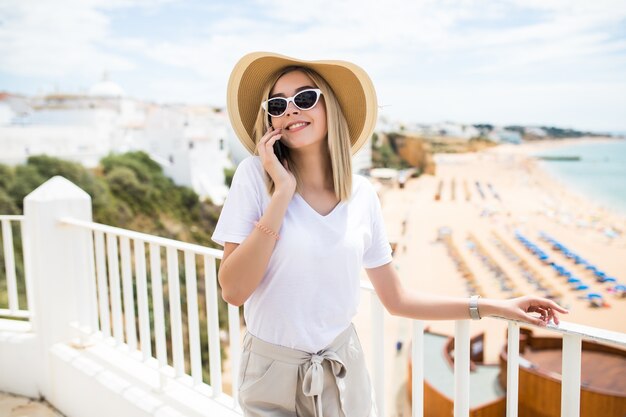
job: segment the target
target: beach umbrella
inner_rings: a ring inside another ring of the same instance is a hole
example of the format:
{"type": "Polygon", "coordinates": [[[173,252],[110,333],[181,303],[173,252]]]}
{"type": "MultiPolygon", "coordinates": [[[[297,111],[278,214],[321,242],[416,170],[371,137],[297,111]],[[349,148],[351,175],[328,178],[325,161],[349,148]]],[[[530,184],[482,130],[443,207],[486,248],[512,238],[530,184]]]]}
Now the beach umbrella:
{"type": "Polygon", "coordinates": [[[578,285],[575,289],[576,290],[585,290],[589,289],[589,286],[584,284],[582,284],[578,285]]]}
{"type": "Polygon", "coordinates": [[[604,297],[601,294],[597,293],[589,293],[588,292],[587,297],[591,299],[592,298],[600,298],[600,299],[604,297]]]}
{"type": "Polygon", "coordinates": [[[581,281],[580,279],[576,278],[569,278],[567,281],[567,283],[580,283],[581,281]]]}
{"type": "Polygon", "coordinates": [[[608,277],[604,279],[604,282],[608,282],[612,283],[616,282],[616,279],[612,277],[608,277]]]}

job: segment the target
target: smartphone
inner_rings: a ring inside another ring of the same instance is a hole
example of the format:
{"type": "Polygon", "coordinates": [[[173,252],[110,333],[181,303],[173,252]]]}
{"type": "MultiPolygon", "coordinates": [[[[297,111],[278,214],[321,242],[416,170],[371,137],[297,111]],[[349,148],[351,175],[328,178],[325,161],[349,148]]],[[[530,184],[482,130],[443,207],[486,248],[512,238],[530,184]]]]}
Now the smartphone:
{"type": "MultiPolygon", "coordinates": [[[[284,144],[282,144],[281,139],[279,139],[274,143],[273,148],[274,152],[280,162],[282,163],[288,151],[284,144]]],[[[269,120],[266,126],[269,130],[272,126],[269,120]]]]}
{"type": "Polygon", "coordinates": [[[282,143],[280,139],[275,142],[273,146],[274,152],[281,164],[286,156],[286,148],[282,143]]]}

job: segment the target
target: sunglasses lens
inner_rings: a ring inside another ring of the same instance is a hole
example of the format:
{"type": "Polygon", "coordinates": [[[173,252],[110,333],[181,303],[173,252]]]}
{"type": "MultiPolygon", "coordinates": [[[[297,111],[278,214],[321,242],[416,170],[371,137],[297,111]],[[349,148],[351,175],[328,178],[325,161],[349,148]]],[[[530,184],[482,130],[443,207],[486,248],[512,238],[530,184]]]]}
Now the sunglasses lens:
{"type": "MultiPolygon", "coordinates": [[[[307,90],[299,93],[294,96],[293,99],[295,106],[302,110],[307,110],[312,108],[318,101],[320,93],[315,90],[307,90]]],[[[289,102],[291,98],[288,99],[279,97],[269,99],[266,103],[267,111],[271,116],[278,117],[285,113],[289,102]]]]}
{"type": "Polygon", "coordinates": [[[280,116],[286,110],[287,106],[287,100],[283,98],[276,98],[270,99],[267,103],[267,110],[270,115],[275,116],[280,116]]]}
{"type": "Polygon", "coordinates": [[[294,98],[294,102],[296,106],[303,110],[309,109],[315,105],[318,99],[318,95],[316,91],[311,90],[307,91],[304,91],[297,94],[294,98]]]}

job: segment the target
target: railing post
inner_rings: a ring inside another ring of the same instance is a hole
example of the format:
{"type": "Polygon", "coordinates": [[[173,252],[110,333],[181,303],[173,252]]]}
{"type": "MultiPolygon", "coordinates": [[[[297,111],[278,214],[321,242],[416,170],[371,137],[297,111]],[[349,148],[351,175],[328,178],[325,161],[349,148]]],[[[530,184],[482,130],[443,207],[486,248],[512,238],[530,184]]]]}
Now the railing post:
{"type": "Polygon", "coordinates": [[[1,220],[5,266],[7,289],[8,293],[9,309],[11,313],[16,313],[19,309],[17,285],[15,269],[14,244],[12,232],[12,228],[10,220],[1,220]]]}
{"type": "Polygon", "coordinates": [[[562,368],[562,374],[561,417],[579,417],[580,413],[581,368],[581,354],[582,340],[580,336],[564,334],[563,339],[562,368]]]}
{"type": "MultiPolygon", "coordinates": [[[[212,394],[214,398],[222,395],[223,386],[222,385],[222,362],[220,348],[219,319],[217,287],[216,267],[215,258],[204,254],[205,288],[206,296],[205,296],[207,316],[207,328],[209,344],[210,382],[212,390],[212,394]]],[[[232,395],[234,398],[238,384],[233,383],[232,395]]],[[[234,366],[239,367],[237,362],[234,366]]]]}
{"type": "Polygon", "coordinates": [[[374,291],[371,295],[371,310],[372,336],[373,358],[373,379],[374,395],[377,405],[377,409],[380,415],[386,415],[385,400],[384,359],[384,308],[380,300],[374,291]]]}
{"type": "Polygon", "coordinates": [[[469,320],[457,320],[455,324],[454,364],[455,391],[454,404],[454,417],[468,417],[469,413],[470,385],[469,387],[470,377],[470,329],[469,320]]]}
{"type": "Polygon", "coordinates": [[[75,333],[70,325],[75,322],[83,325],[92,323],[91,318],[96,307],[95,294],[91,294],[89,282],[91,270],[88,258],[93,255],[91,232],[80,228],[68,227],[59,222],[59,218],[66,217],[92,222],[91,199],[88,194],[63,177],[55,176],[30,193],[24,200],[24,224],[29,247],[26,254],[32,280],[33,302],[33,328],[38,336],[41,362],[41,372],[38,383],[42,395],[61,409],[63,407],[55,401],[54,385],[59,383],[54,380],[54,373],[48,351],[54,344],[70,342],[75,333]]]}
{"type": "Polygon", "coordinates": [[[424,354],[424,322],[420,320],[412,320],[413,326],[412,355],[411,354],[412,362],[412,417],[424,417],[424,354]]]}
{"type": "Polygon", "coordinates": [[[519,325],[514,322],[509,322],[508,325],[507,362],[507,378],[506,393],[507,397],[506,404],[506,417],[517,417],[518,413],[519,370],[519,325]]]}
{"type": "Polygon", "coordinates": [[[239,383],[238,379],[241,355],[241,341],[240,322],[239,307],[229,304],[228,305],[228,317],[229,339],[230,346],[231,370],[232,389],[233,407],[235,408],[239,406],[238,401],[239,393],[238,391],[239,383]]]}

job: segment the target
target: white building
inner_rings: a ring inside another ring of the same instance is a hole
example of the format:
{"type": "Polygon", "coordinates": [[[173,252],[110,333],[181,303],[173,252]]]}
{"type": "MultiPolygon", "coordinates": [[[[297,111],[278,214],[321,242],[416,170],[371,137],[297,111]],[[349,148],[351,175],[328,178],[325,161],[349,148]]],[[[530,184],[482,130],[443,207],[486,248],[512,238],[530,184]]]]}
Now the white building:
{"type": "Polygon", "coordinates": [[[370,136],[356,154],[352,155],[352,168],[354,173],[360,173],[364,171],[368,171],[372,166],[372,137],[370,136]]]}
{"type": "Polygon", "coordinates": [[[448,122],[444,122],[431,125],[430,129],[434,133],[439,136],[446,136],[468,140],[472,138],[480,135],[480,131],[472,125],[468,125],[464,124],[448,122]]]}
{"type": "Polygon", "coordinates": [[[529,135],[538,137],[542,137],[542,138],[547,136],[547,133],[543,128],[539,127],[525,127],[524,132],[529,135]]]}
{"type": "Polygon", "coordinates": [[[133,149],[135,140],[142,126],[144,115],[144,105],[140,102],[125,97],[121,88],[110,81],[104,80],[92,86],[89,94],[52,94],[32,99],[28,107],[7,96],[2,97],[0,108],[0,163],[13,164],[23,164],[29,156],[44,154],[78,162],[89,167],[96,166],[101,158],[113,151],[124,152],[133,149]]]}
{"type": "Polygon", "coordinates": [[[474,137],[480,136],[480,130],[471,125],[451,122],[443,122],[430,124],[420,123],[387,123],[386,126],[388,132],[392,131],[408,135],[432,137],[447,137],[468,140],[474,137]]]}
{"type": "Polygon", "coordinates": [[[176,184],[190,186],[202,197],[209,197],[215,204],[222,204],[228,190],[224,181],[224,167],[231,167],[229,149],[237,141],[227,119],[222,112],[206,107],[166,106],[146,103],[127,97],[123,89],[105,76],[102,81],[95,84],[85,94],[54,94],[28,99],[6,94],[0,95],[0,163],[13,165],[25,163],[29,156],[43,154],[82,163],[85,167],[95,167],[107,154],[141,150],[146,152],[164,168],[164,173],[172,178],[176,184]]]}
{"type": "Polygon", "coordinates": [[[496,127],[486,136],[491,140],[498,143],[509,143],[518,144],[522,142],[522,136],[519,132],[511,130],[506,129],[501,127],[496,127]]]}
{"type": "Polygon", "coordinates": [[[141,147],[157,162],[162,166],[166,175],[173,179],[175,183],[191,187],[202,197],[208,197],[216,204],[222,204],[228,192],[225,182],[224,169],[233,167],[229,155],[229,138],[232,130],[222,112],[209,107],[154,106],[149,111],[146,117],[144,137],[141,141],[141,147]]]}

